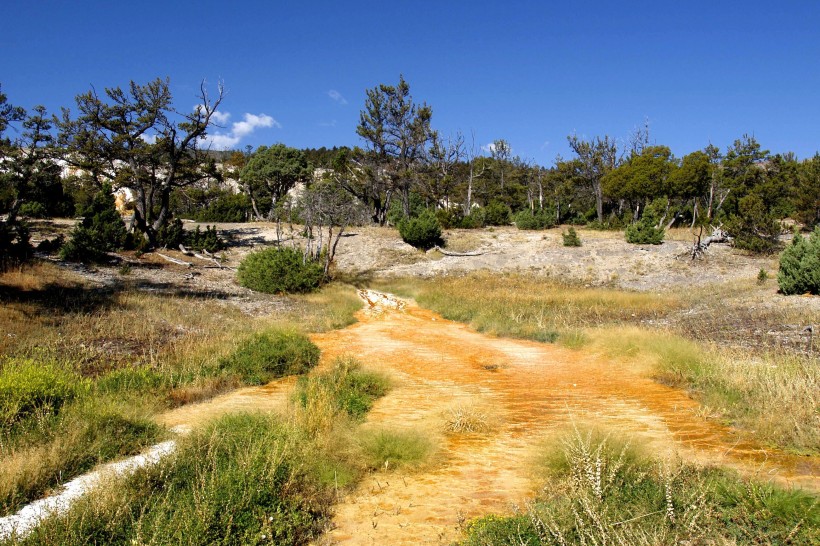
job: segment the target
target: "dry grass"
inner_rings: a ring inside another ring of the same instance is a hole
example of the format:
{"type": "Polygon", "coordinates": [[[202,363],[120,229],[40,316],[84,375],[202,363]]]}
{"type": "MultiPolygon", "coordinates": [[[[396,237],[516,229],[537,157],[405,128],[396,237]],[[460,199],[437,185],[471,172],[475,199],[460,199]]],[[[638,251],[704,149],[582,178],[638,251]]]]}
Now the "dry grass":
{"type": "Polygon", "coordinates": [[[459,229],[453,229],[445,231],[444,238],[446,241],[446,249],[453,252],[470,252],[482,248],[484,239],[486,236],[485,230],[459,229]]]}
{"type": "Polygon", "coordinates": [[[236,351],[253,333],[296,323],[301,329],[318,331],[350,324],[360,304],[353,288],[333,285],[306,297],[285,299],[287,312],[278,305],[268,317],[251,317],[223,300],[192,295],[166,295],[142,292],[126,285],[106,288],[95,285],[64,269],[48,263],[39,263],[0,275],[0,330],[7,334],[0,338],[0,356],[37,362],[57,362],[89,378],[91,387],[87,397],[36,423],[30,419],[20,425],[25,432],[0,437],[0,503],[4,512],[36,497],[50,487],[112,457],[128,453],[157,437],[157,430],[137,430],[148,417],[129,416],[129,407],[142,408],[150,416],[169,407],[200,401],[240,386],[244,380],[235,373],[221,371],[220,360],[236,351]],[[107,397],[116,408],[106,410],[98,404],[87,405],[107,397]],[[135,430],[127,435],[120,434],[117,423],[135,430]]]}
{"type": "Polygon", "coordinates": [[[674,329],[689,338],[705,342],[712,342],[728,347],[741,348],[754,353],[781,351],[804,353],[808,347],[808,338],[804,330],[807,326],[820,324],[820,299],[814,297],[784,296],[776,294],[777,288],[774,279],[759,285],[753,278],[724,284],[692,289],[682,296],[686,302],[687,312],[673,315],[671,325],[674,329]]]}
{"type": "Polygon", "coordinates": [[[601,325],[657,319],[680,307],[681,299],[674,295],[661,296],[644,293],[581,287],[535,276],[479,272],[465,276],[438,278],[434,280],[406,279],[390,279],[374,283],[376,287],[414,298],[421,304],[440,313],[446,318],[468,323],[478,330],[494,334],[548,341],[556,340],[562,331],[601,325]]]}
{"type": "Polygon", "coordinates": [[[491,431],[493,427],[492,419],[486,409],[470,402],[456,405],[446,410],[444,416],[444,431],[447,433],[456,434],[485,433],[491,431]]]}
{"type": "Polygon", "coordinates": [[[816,454],[820,445],[820,372],[816,359],[806,355],[778,352],[752,354],[748,351],[701,344],[669,332],[663,332],[627,325],[585,330],[583,347],[611,358],[628,361],[632,368],[640,369],[660,382],[686,390],[703,405],[705,415],[720,418],[766,445],[801,453],[816,454]]]}

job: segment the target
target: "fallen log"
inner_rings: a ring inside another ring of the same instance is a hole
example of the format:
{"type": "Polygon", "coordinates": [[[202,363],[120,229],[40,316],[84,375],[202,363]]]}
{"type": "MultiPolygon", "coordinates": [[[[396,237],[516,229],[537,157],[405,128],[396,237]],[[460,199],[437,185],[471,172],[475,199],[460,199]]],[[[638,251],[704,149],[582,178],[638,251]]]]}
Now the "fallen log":
{"type": "Polygon", "coordinates": [[[231,269],[224,266],[219,261],[219,260],[211,255],[209,256],[197,253],[193,253],[193,256],[201,260],[213,263],[217,267],[220,269],[231,269]]]}
{"type": "Polygon", "coordinates": [[[484,254],[488,251],[477,251],[473,252],[461,253],[446,251],[437,245],[432,248],[429,252],[436,250],[446,256],[460,257],[464,257],[479,256],[484,254]]]}
{"type": "Polygon", "coordinates": [[[154,253],[160,257],[169,262],[187,267],[193,267],[192,263],[177,259],[163,254],[158,252],[154,253]]]}
{"type": "Polygon", "coordinates": [[[711,244],[716,243],[723,243],[731,241],[729,235],[720,226],[713,229],[712,234],[701,240],[702,231],[702,227],[699,233],[695,238],[691,252],[691,259],[694,260],[697,258],[702,256],[708,249],[711,244]]]}

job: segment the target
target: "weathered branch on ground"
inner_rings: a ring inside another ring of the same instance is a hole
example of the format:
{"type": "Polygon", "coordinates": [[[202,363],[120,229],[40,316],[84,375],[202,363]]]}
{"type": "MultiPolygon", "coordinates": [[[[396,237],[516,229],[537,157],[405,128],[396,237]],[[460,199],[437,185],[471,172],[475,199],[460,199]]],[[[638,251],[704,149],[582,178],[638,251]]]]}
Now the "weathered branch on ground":
{"type": "Polygon", "coordinates": [[[193,256],[201,260],[209,262],[213,264],[220,269],[232,269],[225,266],[216,258],[212,256],[207,256],[197,253],[193,253],[193,256]]]}
{"type": "Polygon", "coordinates": [[[708,249],[711,244],[716,243],[723,243],[731,241],[729,235],[719,226],[713,228],[712,234],[704,239],[701,239],[703,229],[701,228],[699,233],[695,237],[691,252],[691,259],[693,260],[703,255],[708,249]]]}
{"type": "Polygon", "coordinates": [[[160,257],[169,262],[187,267],[193,267],[192,263],[177,259],[163,254],[158,252],[154,253],[160,257]]]}
{"type": "Polygon", "coordinates": [[[446,251],[437,245],[427,252],[430,252],[436,250],[446,256],[461,257],[465,257],[478,256],[482,255],[486,253],[486,251],[478,251],[465,253],[461,253],[446,251]]]}

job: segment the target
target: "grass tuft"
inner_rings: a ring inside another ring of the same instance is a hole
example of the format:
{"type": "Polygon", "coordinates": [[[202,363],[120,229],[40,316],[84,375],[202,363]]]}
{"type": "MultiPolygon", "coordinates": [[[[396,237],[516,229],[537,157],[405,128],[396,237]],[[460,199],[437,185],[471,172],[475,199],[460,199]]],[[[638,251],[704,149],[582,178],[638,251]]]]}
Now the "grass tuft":
{"type": "Polygon", "coordinates": [[[383,470],[412,467],[418,467],[429,460],[434,451],[433,443],[427,436],[415,431],[398,431],[382,429],[375,430],[363,430],[360,435],[359,441],[362,457],[362,462],[367,469],[374,470],[383,470]]]}
{"type": "Polygon", "coordinates": [[[306,429],[315,433],[332,429],[340,419],[348,418],[354,421],[361,421],[377,399],[385,395],[389,389],[389,380],[383,375],[362,369],[358,361],[350,357],[340,357],[335,360],[331,369],[323,373],[300,378],[297,384],[296,397],[300,411],[300,418],[306,429]]]}

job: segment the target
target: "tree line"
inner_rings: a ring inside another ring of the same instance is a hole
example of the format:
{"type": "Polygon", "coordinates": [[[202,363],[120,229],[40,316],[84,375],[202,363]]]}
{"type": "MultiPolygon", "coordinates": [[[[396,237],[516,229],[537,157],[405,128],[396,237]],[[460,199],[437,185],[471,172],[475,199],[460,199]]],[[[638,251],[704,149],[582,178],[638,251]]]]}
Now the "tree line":
{"type": "Polygon", "coordinates": [[[655,227],[721,225],[740,247],[762,252],[774,249],[785,217],[811,228],[820,222],[820,154],[799,161],[793,153],[771,154],[753,136],[743,135],[723,151],[711,144],[677,159],[668,147],[653,142],[647,126],[635,131],[624,145],[610,135],[590,138],[568,135],[572,158],[557,157],[550,168],[514,154],[509,142],[500,138],[484,149],[462,133],[443,135],[432,127],[433,107],[414,100],[403,76],[396,85],[381,84],[367,91],[357,130],[361,146],[301,150],[281,144],[228,152],[210,151],[206,138],[225,95],[220,85],[212,97],[202,84],[196,108],[186,112],[175,108],[167,79],[79,94],[73,107],[51,116],[40,105],[29,111],[9,103],[0,88],[0,243],[5,254],[22,252],[28,237],[22,217],[85,215],[101,188],[127,188],[133,198],[129,231],[133,243],[149,249],[164,244],[181,216],[206,221],[272,220],[298,222],[327,227],[350,222],[370,222],[386,226],[431,211],[443,228],[469,228],[512,223],[529,228],[573,223],[604,229],[622,229],[650,218],[655,227]],[[298,185],[304,190],[296,197],[293,191],[298,185]]]}

